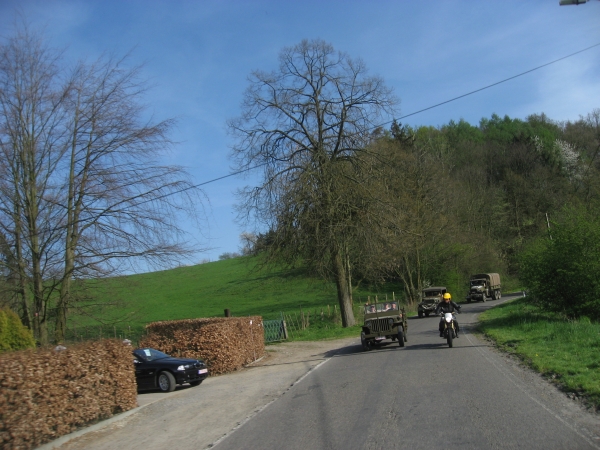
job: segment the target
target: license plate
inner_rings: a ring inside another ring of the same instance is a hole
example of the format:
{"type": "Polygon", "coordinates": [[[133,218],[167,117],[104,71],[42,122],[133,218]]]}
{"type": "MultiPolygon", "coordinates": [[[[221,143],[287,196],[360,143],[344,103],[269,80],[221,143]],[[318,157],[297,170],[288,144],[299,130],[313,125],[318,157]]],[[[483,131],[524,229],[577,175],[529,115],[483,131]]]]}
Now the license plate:
{"type": "Polygon", "coordinates": [[[200,369],[198,370],[198,374],[203,374],[208,372],[209,371],[205,368],[206,369],[200,369]]]}

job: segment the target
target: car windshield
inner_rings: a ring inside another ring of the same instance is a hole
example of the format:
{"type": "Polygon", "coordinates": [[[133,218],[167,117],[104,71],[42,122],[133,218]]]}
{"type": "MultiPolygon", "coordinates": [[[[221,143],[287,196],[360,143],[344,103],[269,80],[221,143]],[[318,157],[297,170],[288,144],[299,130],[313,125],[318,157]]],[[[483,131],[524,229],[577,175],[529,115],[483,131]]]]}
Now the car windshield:
{"type": "Polygon", "coordinates": [[[164,353],[154,349],[150,348],[145,348],[143,349],[138,349],[133,352],[136,356],[140,357],[143,361],[152,361],[160,359],[169,358],[170,356],[164,353]]]}

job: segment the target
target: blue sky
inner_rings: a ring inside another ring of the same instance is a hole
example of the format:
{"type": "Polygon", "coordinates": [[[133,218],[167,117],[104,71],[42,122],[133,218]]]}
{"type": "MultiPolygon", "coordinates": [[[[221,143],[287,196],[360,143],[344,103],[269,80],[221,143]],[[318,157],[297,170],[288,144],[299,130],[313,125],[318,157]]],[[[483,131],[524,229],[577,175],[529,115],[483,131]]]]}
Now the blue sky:
{"type": "MultiPolygon", "coordinates": [[[[0,0],[0,35],[10,36],[19,10],[35,28],[43,28],[52,46],[66,49],[66,59],[95,59],[103,53],[123,55],[131,51],[130,64],[146,63],[142,75],[154,86],[145,98],[155,119],[178,118],[178,125],[171,137],[180,143],[165,158],[166,163],[187,167],[194,183],[202,183],[230,173],[229,149],[232,143],[226,128],[226,120],[237,116],[250,71],[276,69],[279,51],[304,39],[320,38],[352,56],[362,58],[372,74],[381,75],[400,99],[400,115],[408,114],[521,73],[600,42],[600,1],[594,0],[579,6],[559,6],[559,0],[370,1],[294,0],[235,1],[69,0],[0,0]]],[[[600,46],[560,62],[473,95],[402,120],[405,124],[439,126],[462,118],[473,124],[494,113],[523,119],[530,114],[543,112],[555,120],[574,120],[600,106],[600,46]]],[[[194,260],[217,260],[221,253],[239,251],[239,233],[252,228],[236,223],[234,190],[255,180],[256,174],[245,178],[231,177],[204,186],[207,218],[200,231],[189,227],[192,240],[209,249],[194,260]]]]}

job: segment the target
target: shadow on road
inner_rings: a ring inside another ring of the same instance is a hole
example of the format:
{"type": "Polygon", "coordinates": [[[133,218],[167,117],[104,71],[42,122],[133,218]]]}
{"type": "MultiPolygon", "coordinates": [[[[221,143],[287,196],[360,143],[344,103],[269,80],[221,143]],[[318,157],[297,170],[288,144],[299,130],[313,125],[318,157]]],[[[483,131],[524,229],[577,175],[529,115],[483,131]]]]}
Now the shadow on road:
{"type": "MultiPolygon", "coordinates": [[[[151,389],[153,390],[148,390],[138,391],[137,394],[140,395],[159,394],[163,394],[165,395],[169,393],[165,392],[164,392],[158,389],[151,389]]],[[[184,384],[186,385],[177,385],[175,391],[173,392],[178,392],[187,390],[188,389],[192,388],[194,387],[188,384],[184,384]]]]}

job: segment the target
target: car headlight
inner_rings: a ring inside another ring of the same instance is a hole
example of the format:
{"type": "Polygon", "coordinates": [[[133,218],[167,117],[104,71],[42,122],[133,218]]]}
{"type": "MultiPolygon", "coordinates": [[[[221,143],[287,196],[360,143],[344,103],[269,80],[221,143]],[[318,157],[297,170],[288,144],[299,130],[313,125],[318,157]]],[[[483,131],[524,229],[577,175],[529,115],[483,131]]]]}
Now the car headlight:
{"type": "Polygon", "coordinates": [[[189,365],[180,365],[177,367],[177,371],[184,371],[189,368],[189,365]]]}

